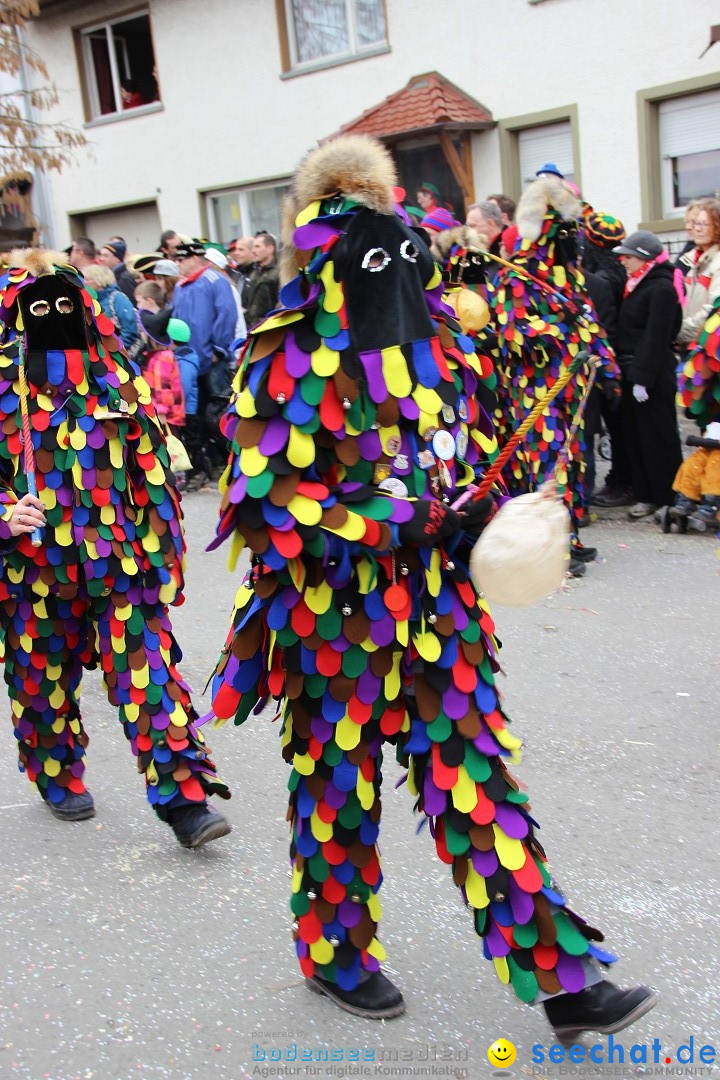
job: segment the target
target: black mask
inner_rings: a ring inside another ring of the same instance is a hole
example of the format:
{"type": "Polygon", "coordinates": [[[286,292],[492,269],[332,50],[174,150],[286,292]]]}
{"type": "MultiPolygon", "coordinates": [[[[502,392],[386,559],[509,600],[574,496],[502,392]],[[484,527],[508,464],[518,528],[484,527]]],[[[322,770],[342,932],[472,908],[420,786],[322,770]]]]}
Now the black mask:
{"type": "Polygon", "coordinates": [[[425,285],[434,273],[434,262],[429,250],[416,234],[394,215],[384,215],[365,209],[356,214],[347,230],[333,250],[336,280],[343,285],[352,345],[361,353],[430,338],[435,332],[427,307],[425,285]]]}
{"type": "Polygon", "coordinates": [[[18,301],[23,316],[28,352],[45,352],[52,350],[87,349],[88,343],[85,319],[85,309],[80,291],[62,276],[43,275],[32,284],[23,288],[19,295],[18,301]]]}

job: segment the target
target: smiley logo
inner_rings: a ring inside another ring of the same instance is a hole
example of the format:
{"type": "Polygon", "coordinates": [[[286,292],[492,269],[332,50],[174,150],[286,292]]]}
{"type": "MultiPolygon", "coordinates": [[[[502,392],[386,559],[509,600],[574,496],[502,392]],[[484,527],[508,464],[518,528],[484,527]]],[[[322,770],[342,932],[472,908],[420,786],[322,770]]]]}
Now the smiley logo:
{"type": "Polygon", "coordinates": [[[513,1064],[516,1058],[516,1048],[512,1043],[502,1038],[495,1041],[488,1049],[488,1058],[491,1064],[499,1068],[508,1068],[513,1064]]]}

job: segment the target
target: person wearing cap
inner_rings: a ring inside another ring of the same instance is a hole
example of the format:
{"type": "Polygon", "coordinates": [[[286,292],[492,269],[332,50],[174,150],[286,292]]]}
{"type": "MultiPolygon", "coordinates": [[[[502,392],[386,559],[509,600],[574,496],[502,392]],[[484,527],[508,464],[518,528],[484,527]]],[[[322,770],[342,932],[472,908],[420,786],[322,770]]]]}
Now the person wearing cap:
{"type": "Polygon", "coordinates": [[[228,281],[231,286],[237,310],[237,318],[234,336],[235,341],[246,338],[247,334],[245,318],[241,298],[237,289],[229,274],[229,260],[222,250],[216,247],[207,246],[205,257],[208,264],[220,272],[228,281]]]}
{"type": "Polygon", "coordinates": [[[208,404],[212,395],[225,393],[229,384],[229,363],[238,315],[232,287],[227,277],[206,262],[206,246],[197,239],[177,245],[176,258],[181,277],[173,296],[173,316],[187,323],[190,328],[192,345],[200,359],[199,386],[199,422],[203,447],[212,461],[213,471],[220,472],[225,457],[206,418],[208,404]]]}
{"type": "Polygon", "coordinates": [[[493,255],[500,255],[501,235],[503,227],[502,213],[496,202],[488,200],[478,203],[472,204],[468,209],[466,216],[466,224],[475,230],[480,236],[485,238],[485,247],[493,255]]]}
{"type": "Polygon", "coordinates": [[[676,388],[675,372],[676,358],[673,347],[682,323],[682,285],[676,281],[667,254],[659,238],[651,232],[640,229],[613,248],[625,269],[627,277],[618,319],[617,350],[623,377],[621,410],[625,442],[631,467],[633,492],[636,502],[627,510],[630,519],[639,519],[652,514],[657,508],[673,502],[673,482],[682,459],[675,402],[676,388]]]}
{"type": "Polygon", "coordinates": [[[439,188],[433,183],[425,180],[416,191],[416,200],[418,205],[424,214],[428,214],[441,205],[441,198],[439,188]]]}
{"type": "Polygon", "coordinates": [[[137,281],[125,264],[124,260],[127,250],[125,242],[119,239],[109,241],[103,245],[98,254],[98,260],[113,271],[117,285],[134,305],[134,293],[137,281]]]}
{"type": "Polygon", "coordinates": [[[552,162],[547,162],[540,167],[536,172],[536,178],[541,178],[551,176],[559,178],[560,180],[564,180],[564,174],[561,172],[556,164],[552,162]]]}
{"type": "MultiPolygon", "coordinates": [[[[605,506],[629,505],[632,501],[630,463],[624,446],[623,429],[620,413],[621,385],[619,379],[607,379],[605,370],[601,369],[588,401],[585,416],[586,454],[585,498],[587,503],[605,506]],[[603,419],[610,435],[612,451],[612,465],[603,489],[595,495],[595,437],[601,432],[603,419]]],[[[600,323],[611,346],[617,351],[617,323],[624,290],[626,276],[617,256],[611,249],[625,238],[626,232],[622,222],[608,214],[592,210],[581,219],[584,242],[582,246],[582,267],[589,296],[600,323]]]]}
{"type": "Polygon", "coordinates": [[[424,215],[420,222],[420,227],[424,229],[431,241],[439,233],[459,227],[461,223],[445,208],[437,205],[434,209],[424,215]]]}
{"type": "Polygon", "coordinates": [[[154,268],[160,257],[156,251],[155,253],[142,254],[134,256],[131,263],[131,269],[133,273],[140,276],[141,280],[153,280],[154,276],[154,268]]]}
{"type": "Polygon", "coordinates": [[[179,282],[180,274],[177,264],[174,260],[166,259],[158,259],[153,268],[153,277],[161,286],[163,290],[166,302],[172,304],[176,284],[179,282]]]}
{"type": "Polygon", "coordinates": [[[185,407],[185,423],[182,438],[192,465],[185,475],[185,491],[197,491],[209,481],[212,468],[211,463],[203,446],[198,414],[199,398],[199,388],[198,384],[200,363],[198,355],[190,343],[190,327],[184,322],[176,318],[170,318],[167,325],[167,332],[172,342],[173,350],[180,374],[185,407]]]}
{"type": "Polygon", "coordinates": [[[578,263],[576,236],[581,203],[561,180],[552,174],[530,182],[519,203],[516,218],[520,238],[510,267],[500,266],[491,305],[499,351],[498,365],[503,397],[508,403],[508,418],[503,435],[513,433],[520,425],[534,404],[562,377],[579,353],[586,354],[586,362],[579,365],[566,389],[547,405],[540,421],[527,432],[520,447],[508,461],[503,475],[513,496],[537,490],[550,479],[554,480],[570,514],[571,534],[569,573],[575,577],[585,575],[586,564],[596,559],[597,549],[580,543],[579,530],[585,517],[585,443],[581,406],[590,377],[589,354],[603,367],[602,379],[619,380],[619,372],[613,352],[589,302],[578,263]]]}

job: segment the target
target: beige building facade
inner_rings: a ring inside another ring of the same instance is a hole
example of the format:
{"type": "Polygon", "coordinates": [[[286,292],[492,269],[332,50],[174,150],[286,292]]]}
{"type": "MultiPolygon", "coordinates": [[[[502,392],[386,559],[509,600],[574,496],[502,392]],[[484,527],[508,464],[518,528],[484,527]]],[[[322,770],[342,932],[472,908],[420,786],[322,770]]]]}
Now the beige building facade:
{"type": "Polygon", "coordinates": [[[56,116],[83,128],[90,144],[72,167],[49,179],[44,241],[65,247],[73,235],[90,235],[99,242],[118,232],[135,252],[155,248],[162,227],[223,241],[264,228],[277,231],[281,199],[296,162],[312,146],[406,87],[388,124],[397,131],[378,131],[403,161],[409,201],[414,202],[413,186],[433,177],[446,184],[458,216],[471,199],[502,191],[516,198],[543,162],[554,161],[596,209],[620,216],[630,231],[639,225],[679,238],[684,205],[693,195],[720,192],[720,43],[707,49],[720,14],[715,0],[452,0],[158,0],[41,0],[41,14],[28,31],[31,43],[45,59],[62,96],[56,116]],[[432,71],[487,111],[489,122],[474,126],[455,117],[423,126],[416,115],[402,128],[417,76],[432,71]]]}

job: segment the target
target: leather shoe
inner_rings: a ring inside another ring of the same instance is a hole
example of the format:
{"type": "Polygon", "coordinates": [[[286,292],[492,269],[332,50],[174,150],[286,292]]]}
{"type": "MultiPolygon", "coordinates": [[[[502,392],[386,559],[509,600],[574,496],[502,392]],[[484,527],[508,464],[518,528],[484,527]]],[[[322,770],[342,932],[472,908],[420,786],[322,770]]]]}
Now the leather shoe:
{"type": "Polygon", "coordinates": [[[61,820],[72,821],[88,819],[95,815],[94,800],[88,790],[77,794],[67,794],[61,803],[45,802],[52,815],[61,820]]]}
{"type": "Polygon", "coordinates": [[[582,560],[575,558],[573,553],[571,557],[567,572],[570,577],[575,578],[579,578],[584,576],[586,572],[586,564],[582,560]]]}
{"type": "Polygon", "coordinates": [[[607,981],[603,981],[586,988],[582,992],[559,995],[543,1002],[547,1017],[557,1036],[563,1039],[573,1039],[587,1031],[592,1031],[604,1034],[612,1034],[623,1030],[652,1009],[659,999],[657,992],[645,986],[639,986],[624,990],[607,981]]]}
{"type": "Polygon", "coordinates": [[[188,848],[198,848],[213,840],[223,837],[231,832],[231,825],[222,815],[204,803],[186,805],[169,810],[166,819],[171,826],[180,844],[188,848]]]}
{"type": "Polygon", "coordinates": [[[632,494],[621,489],[605,488],[593,495],[590,501],[592,505],[609,508],[626,506],[632,504],[634,500],[632,494]]]}
{"type": "Polygon", "coordinates": [[[398,1016],[405,1012],[405,1004],[401,993],[382,972],[379,970],[370,974],[363,972],[367,977],[353,990],[343,990],[337,984],[329,982],[316,975],[306,979],[306,984],[311,991],[328,997],[344,1010],[355,1015],[372,1019],[386,1019],[398,1016]]]}
{"type": "Polygon", "coordinates": [[[590,562],[595,560],[597,556],[597,548],[580,544],[572,546],[571,558],[585,563],[590,562]]]}

